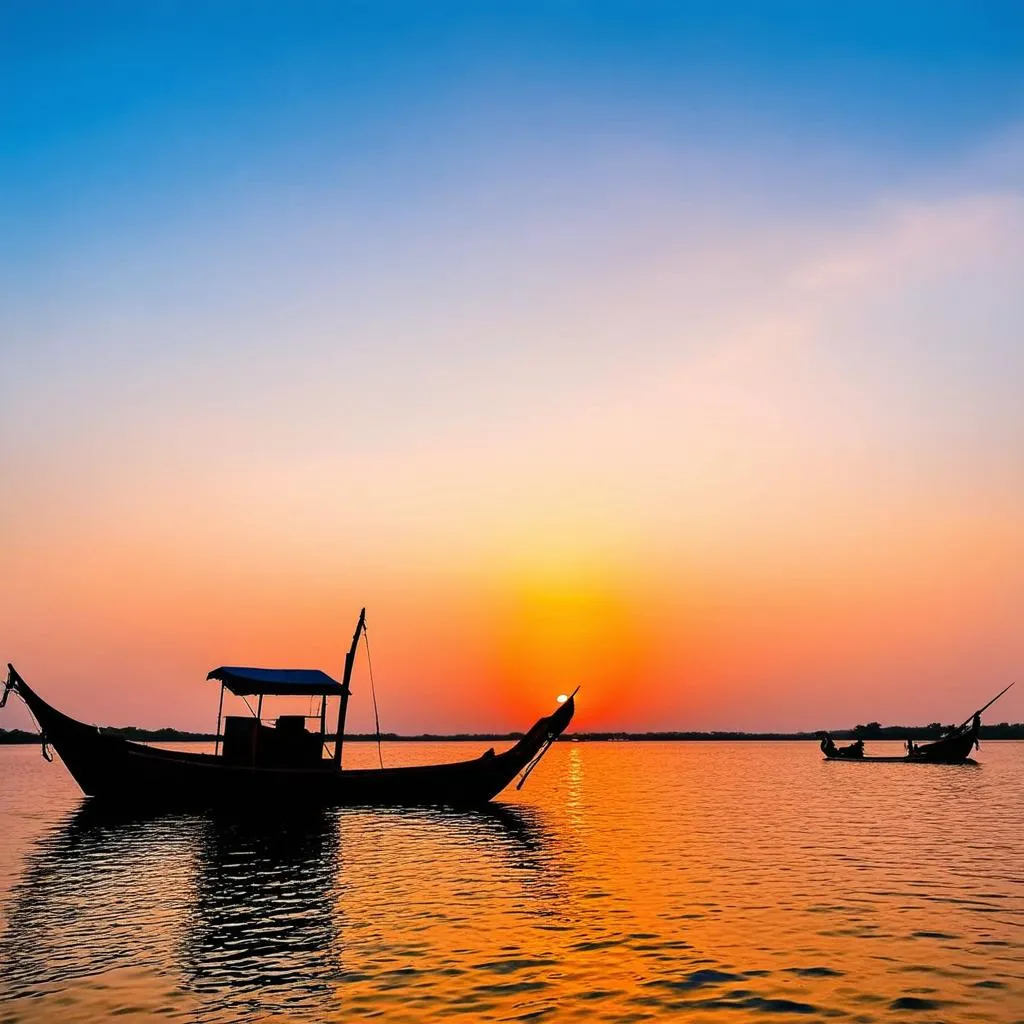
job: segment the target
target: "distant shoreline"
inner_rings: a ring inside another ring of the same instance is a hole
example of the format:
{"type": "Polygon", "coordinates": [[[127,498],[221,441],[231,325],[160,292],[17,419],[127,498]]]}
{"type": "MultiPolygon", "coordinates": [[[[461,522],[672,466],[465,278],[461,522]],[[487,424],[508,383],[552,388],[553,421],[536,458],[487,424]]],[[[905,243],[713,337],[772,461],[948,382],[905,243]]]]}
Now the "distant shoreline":
{"type": "MultiPolygon", "coordinates": [[[[666,731],[662,732],[591,732],[566,734],[560,737],[561,742],[616,742],[633,741],[643,742],[774,741],[818,741],[821,732],[666,731]]],[[[942,727],[934,724],[927,726],[882,726],[874,724],[848,729],[830,730],[830,735],[837,740],[865,739],[876,740],[937,739],[942,733],[942,727]]],[[[172,729],[145,730],[133,727],[101,727],[102,734],[139,742],[157,742],[189,743],[214,742],[216,735],[208,733],[194,733],[172,729]]],[[[523,737],[521,732],[506,733],[436,734],[401,735],[383,732],[380,737],[382,742],[474,742],[515,741],[523,737]]],[[[980,738],[984,740],[1024,740],[1024,723],[1001,723],[980,728],[980,738]]],[[[22,730],[0,730],[0,745],[40,743],[40,735],[22,730]]],[[[347,734],[345,742],[376,742],[376,734],[347,734]]],[[[334,742],[334,734],[326,734],[325,741],[334,742]]]]}

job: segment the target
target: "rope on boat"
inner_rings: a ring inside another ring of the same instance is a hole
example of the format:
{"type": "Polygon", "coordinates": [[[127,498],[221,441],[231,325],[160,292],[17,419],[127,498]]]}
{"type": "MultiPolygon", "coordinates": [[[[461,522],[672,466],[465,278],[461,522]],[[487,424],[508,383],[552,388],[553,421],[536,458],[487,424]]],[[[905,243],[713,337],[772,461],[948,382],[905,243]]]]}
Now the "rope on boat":
{"type": "Polygon", "coordinates": [[[363,630],[363,636],[367,657],[372,700],[375,719],[376,739],[379,763],[381,768],[384,768],[383,764],[381,748],[381,736],[378,711],[378,707],[376,698],[374,681],[368,636],[368,632],[364,621],[363,630]]]}
{"type": "Polygon", "coordinates": [[[26,706],[32,719],[39,731],[41,746],[41,752],[44,760],[52,763],[53,757],[49,749],[49,742],[46,736],[45,731],[39,722],[32,710],[26,702],[26,706]]]}
{"type": "MultiPolygon", "coordinates": [[[[45,732],[26,700],[25,704],[31,718],[39,731],[42,756],[48,762],[53,762],[53,757],[45,732]]],[[[12,665],[8,664],[9,672],[0,700],[0,709],[5,706],[11,691],[15,689],[17,677],[12,665]]]]}
{"type": "Polygon", "coordinates": [[[517,791],[521,790],[523,786],[532,772],[536,767],[554,741],[555,737],[549,733],[547,738],[536,755],[524,770],[516,787],[517,791]]]}

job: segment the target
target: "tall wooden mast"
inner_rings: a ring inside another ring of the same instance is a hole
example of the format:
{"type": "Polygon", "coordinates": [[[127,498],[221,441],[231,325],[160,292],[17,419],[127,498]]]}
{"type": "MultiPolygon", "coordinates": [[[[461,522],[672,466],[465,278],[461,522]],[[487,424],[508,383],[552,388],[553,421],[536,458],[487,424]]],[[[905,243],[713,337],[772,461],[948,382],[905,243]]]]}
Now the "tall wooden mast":
{"type": "Polygon", "coordinates": [[[359,639],[365,627],[365,606],[361,611],[349,651],[346,655],[342,685],[342,693],[340,699],[339,712],[334,757],[334,765],[340,769],[345,723],[350,692],[350,680],[359,639]]]}

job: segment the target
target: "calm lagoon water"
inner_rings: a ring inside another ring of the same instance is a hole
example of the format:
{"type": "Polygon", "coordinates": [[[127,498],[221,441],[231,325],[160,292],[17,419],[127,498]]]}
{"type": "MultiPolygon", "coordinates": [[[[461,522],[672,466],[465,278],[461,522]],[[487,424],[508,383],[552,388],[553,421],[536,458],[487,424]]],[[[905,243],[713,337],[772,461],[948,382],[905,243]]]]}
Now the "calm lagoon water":
{"type": "MultiPolygon", "coordinates": [[[[984,743],[978,767],[824,764],[812,743],[558,743],[520,793],[510,792],[488,812],[332,810],[265,822],[222,815],[111,818],[88,806],[58,761],[48,766],[35,747],[0,747],[0,1021],[188,1020],[192,1021],[507,1020],[642,1021],[681,1016],[690,1021],[1024,1021],[1024,743],[984,743]]],[[[452,760],[479,752],[480,744],[402,744],[384,748],[386,764],[452,760]]],[[[374,763],[373,745],[352,744],[346,763],[374,763]]]]}

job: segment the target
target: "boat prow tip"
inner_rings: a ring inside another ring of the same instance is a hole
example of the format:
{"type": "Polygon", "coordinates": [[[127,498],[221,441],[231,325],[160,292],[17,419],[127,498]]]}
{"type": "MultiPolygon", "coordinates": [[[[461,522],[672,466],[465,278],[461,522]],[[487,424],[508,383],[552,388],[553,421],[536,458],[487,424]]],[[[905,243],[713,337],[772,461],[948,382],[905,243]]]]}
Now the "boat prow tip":
{"type": "Polygon", "coordinates": [[[574,716],[575,710],[575,696],[579,688],[577,689],[556,707],[555,711],[548,717],[549,728],[557,735],[564,731],[574,716]]]}

